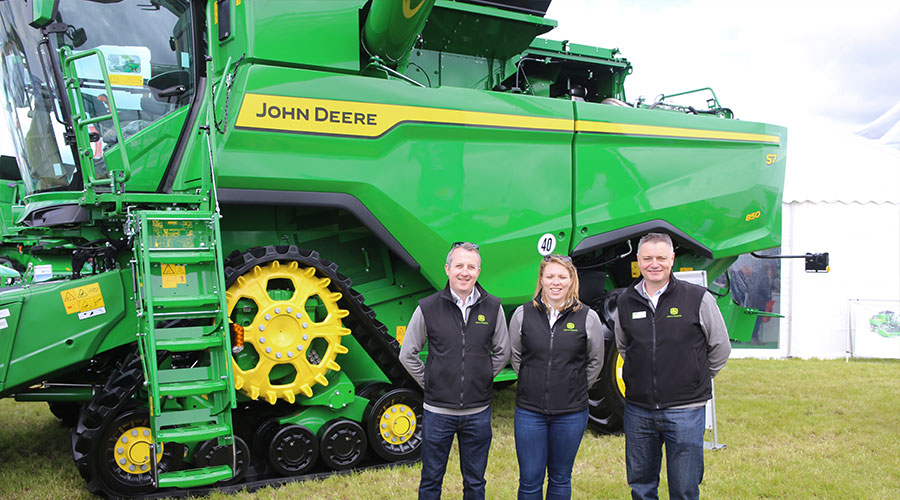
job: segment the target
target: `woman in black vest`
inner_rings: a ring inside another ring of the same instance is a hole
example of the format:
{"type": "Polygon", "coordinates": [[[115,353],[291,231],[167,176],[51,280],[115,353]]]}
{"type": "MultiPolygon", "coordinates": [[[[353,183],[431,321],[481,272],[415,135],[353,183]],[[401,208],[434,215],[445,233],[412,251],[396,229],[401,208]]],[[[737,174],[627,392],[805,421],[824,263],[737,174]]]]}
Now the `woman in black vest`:
{"type": "Polygon", "coordinates": [[[512,365],[518,376],[514,428],[520,474],[518,499],[542,499],[544,476],[548,478],[547,499],[568,499],[571,495],[571,474],[574,462],[588,419],[588,388],[598,376],[603,362],[603,326],[596,312],[585,306],[578,300],[579,276],[569,256],[549,255],[541,261],[534,299],[516,309],[510,321],[509,329],[512,352],[512,365]]]}

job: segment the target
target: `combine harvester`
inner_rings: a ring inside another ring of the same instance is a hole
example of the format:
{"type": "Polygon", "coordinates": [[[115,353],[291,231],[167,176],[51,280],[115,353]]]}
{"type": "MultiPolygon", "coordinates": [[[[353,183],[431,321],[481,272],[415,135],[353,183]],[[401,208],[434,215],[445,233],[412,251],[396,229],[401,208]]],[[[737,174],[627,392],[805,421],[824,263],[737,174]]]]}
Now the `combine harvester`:
{"type": "MultiPolygon", "coordinates": [[[[633,281],[636,239],[650,230],[669,232],[677,243],[676,269],[705,270],[712,281],[743,253],[779,246],[786,132],[781,126],[738,121],[712,97],[703,109],[670,104],[671,99],[628,103],[623,85],[633,66],[616,51],[538,38],[557,24],[544,17],[549,0],[215,0],[0,0],[2,96],[18,157],[4,160],[0,205],[0,261],[7,269],[0,295],[0,396],[44,403],[71,428],[74,461],[91,493],[120,497],[264,484],[315,473],[416,459],[421,441],[421,391],[398,362],[398,344],[418,300],[445,286],[444,260],[453,241],[479,243],[485,267],[481,282],[511,310],[530,298],[540,255],[570,254],[581,272],[582,296],[608,323],[616,291],[633,281]]],[[[604,376],[591,390],[591,422],[600,431],[620,429],[623,403],[615,345],[608,340],[604,376]]],[[[733,334],[748,336],[755,317],[733,304],[724,289],[721,304],[733,334]]],[[[508,384],[515,376],[508,368],[496,380],[508,384]]]]}

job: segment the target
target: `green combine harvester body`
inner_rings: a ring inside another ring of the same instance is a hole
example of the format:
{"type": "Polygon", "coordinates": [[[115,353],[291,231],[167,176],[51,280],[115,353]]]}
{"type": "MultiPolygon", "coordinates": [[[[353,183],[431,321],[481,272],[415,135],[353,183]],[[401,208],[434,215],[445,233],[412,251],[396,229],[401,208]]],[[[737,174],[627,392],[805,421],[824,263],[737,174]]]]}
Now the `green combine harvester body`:
{"type": "MultiPolygon", "coordinates": [[[[266,0],[32,0],[0,1],[3,106],[17,152],[0,170],[0,396],[42,402],[73,428],[73,458],[91,493],[135,497],[159,491],[233,485],[416,459],[421,441],[421,390],[398,362],[399,343],[418,300],[444,287],[446,255],[455,241],[475,241],[483,259],[482,286],[501,298],[508,312],[531,297],[540,257],[550,253],[572,255],[581,275],[581,296],[610,326],[616,293],[634,280],[636,240],[649,231],[668,231],[676,243],[676,270],[706,270],[710,282],[743,253],[779,246],[786,137],[784,127],[740,121],[712,95],[703,109],[673,103],[671,96],[649,103],[627,101],[623,83],[633,68],[617,51],[542,39],[557,23],[544,17],[549,0],[266,0]]],[[[615,346],[609,337],[603,376],[591,389],[591,423],[602,432],[620,429],[623,399],[615,346]]],[[[726,288],[719,301],[734,338],[749,338],[756,315],[732,302],[726,288]]],[[[496,381],[509,384],[516,375],[507,367],[496,381]]]]}

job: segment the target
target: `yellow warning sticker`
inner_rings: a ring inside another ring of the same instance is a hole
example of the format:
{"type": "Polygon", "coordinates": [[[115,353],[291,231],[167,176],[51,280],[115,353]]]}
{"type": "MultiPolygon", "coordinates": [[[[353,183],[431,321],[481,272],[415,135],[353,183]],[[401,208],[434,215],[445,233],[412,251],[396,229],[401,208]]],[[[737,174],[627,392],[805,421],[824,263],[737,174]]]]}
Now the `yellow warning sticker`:
{"type": "Polygon", "coordinates": [[[105,306],[98,282],[85,286],[64,290],[60,292],[65,309],[67,314],[91,311],[105,306]]]}
{"type": "Polygon", "coordinates": [[[138,87],[143,86],[143,78],[138,74],[110,74],[109,77],[111,86],[112,85],[133,86],[138,87]]]}
{"type": "Polygon", "coordinates": [[[186,284],[186,265],[167,264],[163,264],[161,273],[162,279],[162,288],[176,288],[178,284],[186,284]]]}
{"type": "Polygon", "coordinates": [[[402,345],[405,335],[407,326],[397,326],[396,329],[396,338],[398,342],[402,345]]]}
{"type": "Polygon", "coordinates": [[[641,276],[640,269],[639,265],[637,261],[632,261],[631,264],[631,274],[633,278],[637,278],[637,277],[641,276]]]}

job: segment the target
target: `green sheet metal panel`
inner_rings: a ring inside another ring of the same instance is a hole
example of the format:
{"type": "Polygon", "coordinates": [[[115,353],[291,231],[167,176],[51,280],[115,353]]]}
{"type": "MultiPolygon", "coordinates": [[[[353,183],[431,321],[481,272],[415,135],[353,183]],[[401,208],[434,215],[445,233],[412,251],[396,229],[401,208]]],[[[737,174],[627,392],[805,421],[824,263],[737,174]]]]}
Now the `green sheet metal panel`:
{"type": "Polygon", "coordinates": [[[786,129],[777,126],[668,112],[578,102],[576,106],[578,121],[574,148],[575,166],[574,245],[590,236],[652,220],[665,220],[712,250],[716,258],[741,254],[754,249],[773,247],[779,245],[781,228],[781,197],[785,167],[786,129]]]}
{"type": "Polygon", "coordinates": [[[571,173],[572,107],[569,101],[453,88],[425,89],[399,82],[298,70],[254,67],[236,83],[246,92],[236,124],[221,155],[218,188],[297,190],[348,193],[359,199],[420,264],[424,275],[436,287],[444,286],[443,260],[451,242],[468,239],[480,243],[487,270],[481,279],[492,292],[524,301],[530,293],[538,257],[536,246],[539,235],[549,232],[567,239],[571,221],[571,173]],[[293,110],[285,120],[285,109],[293,110]]]}
{"type": "Polygon", "coordinates": [[[557,25],[556,21],[533,15],[470,4],[445,0],[437,0],[430,16],[422,32],[422,48],[430,50],[454,52],[460,54],[499,58],[507,58],[524,51],[536,36],[546,33],[557,25]]]}
{"type": "Polygon", "coordinates": [[[232,35],[223,40],[215,40],[212,45],[216,71],[222,71],[228,57],[235,61],[245,54],[249,60],[276,61],[280,64],[310,66],[353,71],[359,71],[359,36],[360,8],[364,2],[360,0],[331,0],[324,2],[317,0],[229,0],[225,2],[210,2],[210,18],[214,26],[212,32],[217,32],[217,23],[220,18],[215,9],[224,9],[226,4],[231,11],[232,35]]]}
{"type": "Polygon", "coordinates": [[[107,348],[135,341],[134,307],[129,310],[122,279],[122,273],[117,271],[104,273],[74,281],[65,280],[34,285],[28,288],[11,289],[0,292],[0,303],[19,298],[25,299],[18,320],[18,330],[11,350],[5,388],[12,388],[30,381],[33,377],[63,369],[83,360],[89,360],[105,342],[107,348]],[[130,320],[126,322],[133,328],[120,324],[128,311],[130,320]]]}

